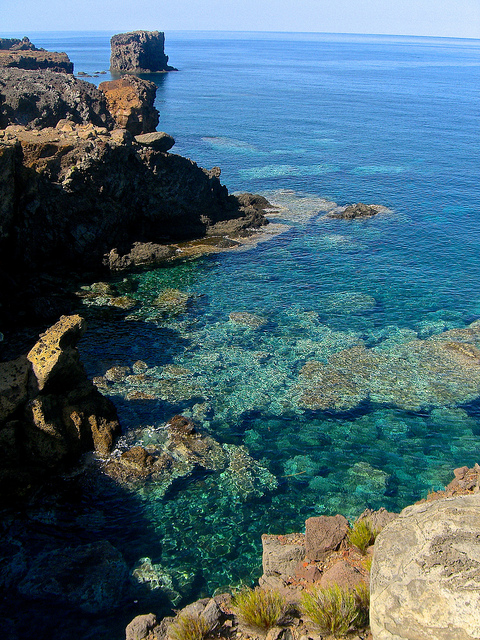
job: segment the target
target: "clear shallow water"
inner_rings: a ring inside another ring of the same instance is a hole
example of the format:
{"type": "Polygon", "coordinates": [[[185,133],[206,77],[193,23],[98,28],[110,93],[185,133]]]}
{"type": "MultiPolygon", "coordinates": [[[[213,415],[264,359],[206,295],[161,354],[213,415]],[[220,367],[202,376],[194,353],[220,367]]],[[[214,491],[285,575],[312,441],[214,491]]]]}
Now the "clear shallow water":
{"type": "MultiPolygon", "coordinates": [[[[136,308],[122,315],[105,313],[100,307],[85,308],[90,328],[81,350],[90,374],[99,376],[116,363],[130,367],[140,359],[148,364],[148,380],[108,384],[126,431],[151,427],[137,436],[145,445],[168,418],[179,412],[192,416],[200,427],[222,443],[242,445],[277,479],[278,489],[248,495],[228,490],[219,473],[196,478],[163,496],[153,485],[131,495],[143,533],[130,531],[131,512],[121,508],[124,496],[105,486],[89,496],[96,512],[119,515],[99,528],[125,555],[133,568],[146,555],[171,574],[176,590],[186,599],[257,577],[260,571],[260,534],[301,530],[306,516],[341,512],[353,519],[367,506],[398,510],[449,481],[453,467],[478,461],[480,425],[477,383],[445,366],[445,352],[422,342],[450,329],[462,329],[480,317],[479,189],[478,90],[480,75],[480,41],[465,40],[285,34],[167,34],[166,51],[179,73],[151,77],[158,85],[159,127],[177,138],[176,151],[207,167],[222,166],[222,180],[231,190],[263,192],[284,208],[273,218],[288,225],[286,232],[247,251],[221,254],[134,276],[136,308]],[[360,201],[385,205],[392,213],[357,222],[325,219],[326,200],[342,204],[360,201]],[[165,314],[154,300],[166,289],[178,289],[191,297],[178,314],[165,314]],[[255,314],[249,326],[228,319],[231,312],[255,314]],[[135,391],[150,393],[151,400],[127,400],[135,391]],[[319,397],[327,386],[333,395],[328,403],[319,397]]],[[[31,36],[36,45],[67,50],[78,72],[108,69],[108,36],[31,36]]],[[[98,519],[88,517],[89,504],[80,524],[88,534],[99,531],[98,519]]],[[[160,607],[154,593],[137,605],[143,614],[146,601],[160,607]]]]}

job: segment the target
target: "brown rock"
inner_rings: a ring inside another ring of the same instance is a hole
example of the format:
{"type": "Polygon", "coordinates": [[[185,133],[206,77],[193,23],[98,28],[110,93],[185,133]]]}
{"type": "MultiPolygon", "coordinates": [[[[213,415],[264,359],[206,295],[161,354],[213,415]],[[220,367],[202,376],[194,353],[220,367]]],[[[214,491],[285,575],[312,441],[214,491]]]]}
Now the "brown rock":
{"type": "Polygon", "coordinates": [[[311,517],[306,520],[305,543],[306,557],[314,561],[323,560],[332,551],[337,550],[342,542],[346,537],[349,527],[347,519],[343,516],[337,515],[335,516],[329,516],[311,517]]]}
{"type": "Polygon", "coordinates": [[[356,204],[347,206],[343,211],[339,212],[333,212],[328,214],[328,217],[334,218],[338,218],[350,220],[358,218],[366,218],[371,217],[375,215],[384,209],[384,207],[377,205],[367,205],[363,203],[358,203],[356,204]]]}
{"type": "Polygon", "coordinates": [[[316,565],[308,562],[302,561],[297,566],[295,573],[295,577],[308,583],[313,583],[319,580],[322,574],[316,565]]]}
{"type": "Polygon", "coordinates": [[[144,640],[152,629],[156,626],[157,622],[156,615],[151,613],[149,614],[136,616],[126,627],[126,640],[144,640]]]}
{"type": "Polygon", "coordinates": [[[47,69],[51,71],[56,72],[72,74],[74,67],[67,54],[63,52],[52,52],[36,50],[37,51],[11,50],[0,50],[0,67],[9,68],[17,68],[27,70],[43,70],[47,69]]]}
{"type": "Polygon", "coordinates": [[[367,520],[370,522],[372,529],[378,533],[390,522],[397,518],[399,514],[388,511],[383,507],[376,511],[367,508],[359,517],[358,520],[367,520]]]}
{"type": "Polygon", "coordinates": [[[123,464],[128,464],[141,469],[146,468],[152,465],[154,461],[153,456],[149,455],[147,451],[143,447],[139,446],[135,446],[121,454],[123,464]]]}
{"type": "Polygon", "coordinates": [[[127,130],[133,135],[146,134],[155,130],[159,120],[158,110],[153,106],[156,94],[156,85],[149,81],[133,76],[125,76],[119,79],[107,82],[102,82],[98,88],[105,94],[108,108],[114,119],[118,128],[127,130]]]}
{"type": "Polygon", "coordinates": [[[336,585],[346,589],[353,590],[359,584],[365,581],[363,576],[359,571],[343,560],[340,560],[327,570],[322,576],[320,580],[320,588],[330,587],[336,585]]]}

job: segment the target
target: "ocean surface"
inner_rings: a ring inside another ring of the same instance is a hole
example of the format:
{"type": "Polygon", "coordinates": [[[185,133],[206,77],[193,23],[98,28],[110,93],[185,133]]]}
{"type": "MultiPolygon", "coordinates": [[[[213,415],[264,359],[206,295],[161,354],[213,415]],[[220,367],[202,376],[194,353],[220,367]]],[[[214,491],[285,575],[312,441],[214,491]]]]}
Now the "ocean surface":
{"type": "MultiPolygon", "coordinates": [[[[178,72],[146,76],[156,83],[160,128],[176,138],[175,152],[189,157],[205,168],[222,167],[221,181],[231,190],[262,193],[279,208],[270,218],[284,229],[246,250],[213,255],[122,278],[118,283],[137,304],[126,313],[111,313],[101,300],[82,309],[90,325],[80,350],[90,376],[102,376],[115,365],[131,368],[140,360],[148,365],[147,376],[109,382],[107,392],[117,405],[125,435],[119,447],[157,442],[169,417],[181,413],[193,418],[199,429],[226,445],[243,446],[253,462],[233,478],[224,473],[204,474],[172,486],[166,494],[153,483],[129,492],[99,482],[72,507],[67,484],[57,501],[50,498],[28,516],[33,538],[39,525],[63,543],[107,538],[123,555],[145,589],[112,617],[90,616],[88,624],[64,613],[65,639],[73,619],[80,638],[122,638],[121,628],[136,614],[167,609],[242,583],[252,583],[261,574],[261,534],[302,531],[306,517],[342,513],[352,520],[367,507],[397,511],[450,482],[453,468],[480,462],[480,385],[466,364],[446,358],[443,342],[464,340],[464,327],[480,318],[480,101],[480,40],[320,34],[166,32],[166,52],[178,72]],[[328,210],[355,202],[383,205],[387,210],[373,218],[353,222],[326,217],[328,210]],[[172,289],[186,294],[178,308],[165,312],[157,298],[172,289]]],[[[28,34],[37,46],[68,52],[77,72],[88,73],[94,83],[109,79],[109,33],[40,34],[28,34]]],[[[47,639],[54,609],[32,612],[34,621],[43,621],[47,639]]]]}

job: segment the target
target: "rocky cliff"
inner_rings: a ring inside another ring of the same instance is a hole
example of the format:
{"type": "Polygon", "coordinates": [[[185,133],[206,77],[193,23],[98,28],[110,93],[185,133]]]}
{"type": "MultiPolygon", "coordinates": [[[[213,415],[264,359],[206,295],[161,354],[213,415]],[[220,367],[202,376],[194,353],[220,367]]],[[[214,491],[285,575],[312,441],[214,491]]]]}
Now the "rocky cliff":
{"type": "Polygon", "coordinates": [[[126,129],[135,135],[154,132],[159,122],[159,114],[154,105],[156,93],[156,84],[135,76],[129,75],[113,81],[102,82],[99,87],[106,97],[108,109],[113,116],[117,127],[126,129]]]}
{"type": "Polygon", "coordinates": [[[111,40],[111,54],[110,63],[112,71],[136,73],[161,72],[176,70],[168,64],[168,56],[165,55],[164,48],[164,44],[165,40],[163,32],[136,31],[134,32],[124,33],[113,36],[111,40]]]}
{"type": "Polygon", "coordinates": [[[21,40],[0,38],[0,67],[9,68],[16,68],[30,70],[43,70],[48,69],[52,71],[73,74],[73,64],[69,59],[66,53],[62,52],[50,52],[43,49],[39,49],[33,45],[27,37],[21,40]]]}
{"type": "Polygon", "coordinates": [[[111,401],[102,396],[88,378],[79,357],[76,346],[85,329],[85,323],[78,315],[62,318],[43,334],[28,354],[13,361],[0,363],[0,504],[11,503],[32,491],[44,478],[76,461],[81,453],[94,449],[101,455],[107,454],[112,447],[114,435],[120,430],[116,410],[111,401]]]}

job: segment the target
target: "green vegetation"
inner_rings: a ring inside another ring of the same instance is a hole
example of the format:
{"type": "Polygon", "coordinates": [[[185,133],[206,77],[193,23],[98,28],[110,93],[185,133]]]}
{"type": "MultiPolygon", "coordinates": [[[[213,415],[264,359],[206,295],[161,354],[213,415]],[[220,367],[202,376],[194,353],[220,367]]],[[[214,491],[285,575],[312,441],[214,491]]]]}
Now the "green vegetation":
{"type": "Polygon", "coordinates": [[[369,624],[370,593],[369,586],[364,582],[362,582],[355,588],[354,595],[357,607],[357,616],[354,622],[354,627],[361,629],[367,627],[369,624]]]}
{"type": "Polygon", "coordinates": [[[367,547],[373,544],[377,535],[378,531],[373,528],[371,522],[367,519],[360,520],[357,520],[348,534],[348,541],[354,546],[363,554],[365,554],[367,547]]]}
{"type": "Polygon", "coordinates": [[[257,587],[256,589],[244,588],[237,592],[233,597],[233,603],[237,614],[244,624],[262,631],[266,631],[276,625],[285,610],[285,600],[281,594],[275,591],[267,591],[257,587]]]}
{"type": "Polygon", "coordinates": [[[207,637],[210,630],[208,624],[201,615],[197,615],[184,613],[179,615],[175,621],[169,628],[168,635],[174,640],[203,640],[207,637]]]}
{"type": "Polygon", "coordinates": [[[314,588],[303,593],[301,603],[303,612],[308,616],[321,632],[328,633],[338,638],[343,636],[351,629],[362,628],[368,625],[369,597],[369,591],[367,586],[364,582],[354,590],[343,589],[337,585],[326,588],[314,588]]]}

